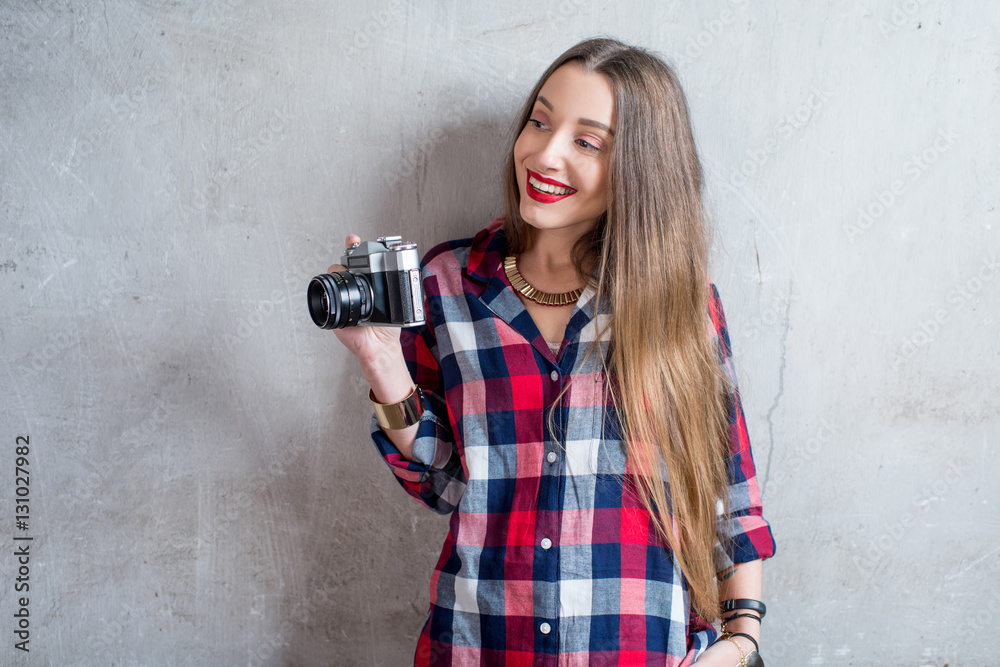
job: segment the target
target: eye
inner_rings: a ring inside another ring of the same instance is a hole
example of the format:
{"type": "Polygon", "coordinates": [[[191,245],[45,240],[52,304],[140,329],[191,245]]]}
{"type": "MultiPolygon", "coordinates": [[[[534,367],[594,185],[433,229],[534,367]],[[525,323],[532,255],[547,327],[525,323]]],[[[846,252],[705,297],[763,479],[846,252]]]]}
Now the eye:
{"type": "Polygon", "coordinates": [[[528,123],[530,125],[536,129],[544,129],[545,125],[541,121],[534,118],[529,118],[528,123]]]}
{"type": "Polygon", "coordinates": [[[585,149],[585,150],[598,151],[600,150],[600,147],[591,143],[586,140],[581,138],[576,140],[578,145],[585,149]]]}

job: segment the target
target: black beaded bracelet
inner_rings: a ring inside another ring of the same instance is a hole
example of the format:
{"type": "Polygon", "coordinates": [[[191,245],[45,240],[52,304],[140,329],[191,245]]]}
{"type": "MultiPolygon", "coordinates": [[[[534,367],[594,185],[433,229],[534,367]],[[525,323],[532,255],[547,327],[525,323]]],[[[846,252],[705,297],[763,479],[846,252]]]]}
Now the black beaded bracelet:
{"type": "Polygon", "coordinates": [[[722,610],[723,613],[740,609],[755,611],[760,614],[761,620],[766,614],[766,606],[761,601],[750,599],[731,599],[723,601],[722,610]]]}
{"type": "Polygon", "coordinates": [[[731,616],[722,618],[722,623],[723,629],[727,623],[732,621],[738,618],[750,618],[758,621],[758,623],[761,623],[761,619],[760,616],[753,614],[740,614],[738,613],[731,616]]]}
{"type": "Polygon", "coordinates": [[[749,640],[754,646],[754,650],[759,652],[759,647],[757,641],[753,637],[748,634],[744,633],[726,633],[733,637],[744,637],[749,640]]]}

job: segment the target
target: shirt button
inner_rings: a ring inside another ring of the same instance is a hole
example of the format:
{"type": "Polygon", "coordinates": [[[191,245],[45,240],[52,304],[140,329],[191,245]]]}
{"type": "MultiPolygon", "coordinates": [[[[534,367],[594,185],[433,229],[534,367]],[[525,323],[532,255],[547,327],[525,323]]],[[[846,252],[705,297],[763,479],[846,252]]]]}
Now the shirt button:
{"type": "Polygon", "coordinates": [[[550,463],[555,463],[557,459],[557,456],[555,452],[550,451],[547,455],[546,459],[550,463]]]}
{"type": "Polygon", "coordinates": [[[550,539],[546,537],[541,540],[540,545],[544,550],[548,550],[552,545],[552,543],[550,539]]]}
{"type": "Polygon", "coordinates": [[[546,635],[551,632],[551,625],[546,622],[540,623],[539,629],[541,633],[546,635]]]}
{"type": "Polygon", "coordinates": [[[560,380],[559,379],[559,375],[558,371],[554,370],[550,372],[550,377],[553,382],[560,380]]]}

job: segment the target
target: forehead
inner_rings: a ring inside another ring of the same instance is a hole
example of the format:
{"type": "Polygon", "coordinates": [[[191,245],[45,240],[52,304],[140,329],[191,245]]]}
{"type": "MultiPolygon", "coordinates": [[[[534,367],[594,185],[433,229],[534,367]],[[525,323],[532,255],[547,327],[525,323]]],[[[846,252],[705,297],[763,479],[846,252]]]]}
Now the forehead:
{"type": "Polygon", "coordinates": [[[553,72],[540,89],[539,95],[551,104],[553,112],[574,120],[582,118],[601,122],[613,128],[615,112],[614,95],[610,82],[603,74],[587,71],[577,60],[563,65],[553,72]]]}

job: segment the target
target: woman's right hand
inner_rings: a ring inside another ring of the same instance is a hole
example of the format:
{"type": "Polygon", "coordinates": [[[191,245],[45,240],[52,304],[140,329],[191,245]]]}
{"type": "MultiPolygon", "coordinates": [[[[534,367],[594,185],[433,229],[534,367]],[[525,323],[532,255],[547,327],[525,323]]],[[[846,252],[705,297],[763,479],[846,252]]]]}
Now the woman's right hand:
{"type": "MultiPolygon", "coordinates": [[[[343,328],[333,329],[336,336],[360,362],[363,369],[399,352],[400,344],[400,327],[366,326],[354,326],[343,328]]],[[[362,239],[358,235],[351,234],[346,237],[345,248],[349,248],[355,243],[360,243],[362,239]]],[[[329,266],[327,272],[331,273],[345,270],[344,266],[337,264],[329,266]]]]}
{"type": "MultiPolygon", "coordinates": [[[[393,404],[406,399],[413,391],[413,381],[408,371],[400,342],[401,327],[355,326],[333,330],[339,339],[360,362],[362,372],[370,385],[374,400],[384,404],[393,404]]],[[[404,458],[412,460],[412,451],[418,428],[418,423],[402,429],[385,429],[386,435],[398,449],[404,458]]],[[[346,248],[361,241],[359,236],[352,234],[346,237],[346,248]]],[[[345,270],[344,266],[337,264],[328,267],[328,273],[345,270]]]]}
{"type": "MultiPolygon", "coordinates": [[[[338,338],[359,361],[362,372],[369,384],[376,401],[385,404],[392,404],[403,400],[412,393],[414,385],[407,367],[400,342],[401,327],[379,326],[354,326],[333,330],[338,338]]],[[[416,426],[390,432],[390,437],[405,456],[409,459],[416,426]]],[[[351,234],[346,237],[346,248],[362,240],[357,235],[351,234]]],[[[329,267],[328,272],[343,271],[346,267],[336,264],[329,267]]]]}

